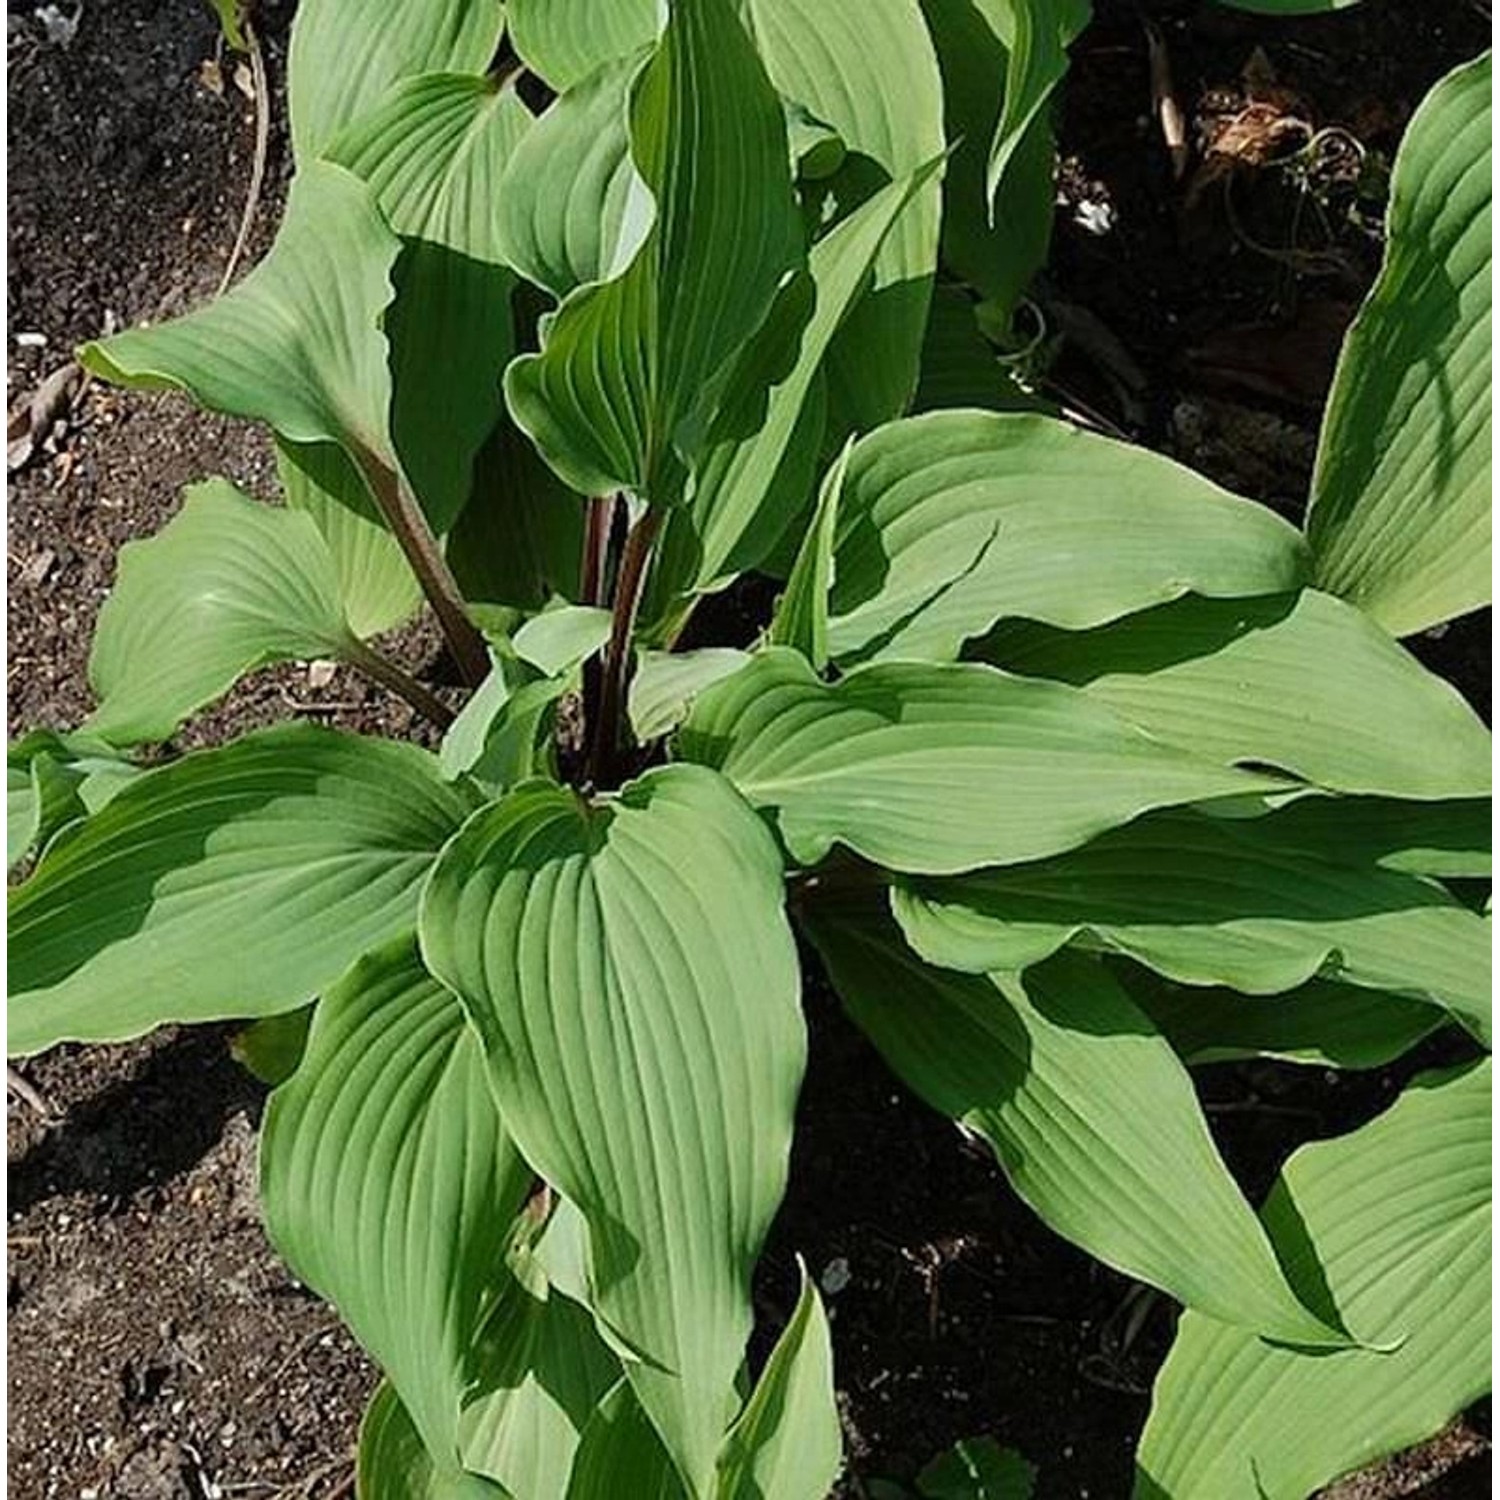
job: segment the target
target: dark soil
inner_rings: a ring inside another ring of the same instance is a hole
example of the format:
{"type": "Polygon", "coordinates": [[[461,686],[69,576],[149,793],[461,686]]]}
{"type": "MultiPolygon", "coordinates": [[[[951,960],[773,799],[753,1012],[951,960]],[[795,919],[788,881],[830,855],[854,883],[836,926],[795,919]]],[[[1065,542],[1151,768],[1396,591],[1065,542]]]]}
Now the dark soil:
{"type": "MultiPolygon", "coordinates": [[[[62,1049],[25,1067],[59,1117],[45,1124],[13,1105],[9,1115],[10,1492],[20,1500],[181,1500],[215,1494],[311,1499],[345,1493],[356,1423],[375,1378],[330,1311],[293,1282],[264,1241],[254,1201],[254,1139],[265,1092],[229,1058],[226,1031],[208,1028],[109,1049],[62,1049]]],[[[954,1438],[991,1434],[1036,1463],[1042,1500],[1123,1500],[1152,1375],[1171,1337],[1171,1307],[1052,1236],[1010,1192],[990,1160],[903,1093],[815,980],[808,987],[813,1043],[790,1192],[757,1286],[766,1337],[788,1312],[798,1253],[830,1288],[840,1383],[855,1495],[876,1476],[905,1480],[954,1438]]],[[[1098,0],[1099,20],[1079,42],[1062,109],[1065,168],[1053,264],[1038,299],[1051,328],[1069,333],[1052,377],[1060,394],[1115,426],[1295,515],[1305,497],[1318,413],[1339,335],[1379,260],[1350,177],[1332,169],[1304,193],[1286,166],[1246,163],[1204,181],[1200,155],[1179,184],[1151,116],[1146,42],[1134,4],[1098,0]]],[[[87,5],[70,47],[47,44],[28,7],[11,11],[9,398],[28,392],[83,338],[192,305],[212,292],[232,243],[250,163],[250,107],[232,84],[217,95],[201,81],[216,33],[202,0],[115,0],[87,5]]],[[[91,628],[123,541],[155,531],[175,509],[182,484],[221,472],[263,497],[275,493],[274,464],[262,434],[174,399],[89,390],[10,491],[9,726],[74,726],[91,706],[84,671],[91,628]]],[[[1145,7],[1160,25],[1194,143],[1269,88],[1285,114],[1347,128],[1371,156],[1389,156],[1412,109],[1435,78],[1488,43],[1480,8],[1460,0],[1376,0],[1332,18],[1280,23],[1204,4],[1159,0],[1145,7]]],[[[1206,1069],[1201,1088],[1229,1161],[1255,1194],[1297,1143],[1355,1126],[1389,1100],[1420,1058],[1375,1079],[1269,1066],[1206,1069]]],[[[370,731],[408,733],[408,714],[343,671],[318,690],[294,667],[259,675],[182,737],[190,745],[298,713],[370,731]]],[[[1481,1410],[1419,1450],[1336,1487],[1339,1500],[1488,1495],[1488,1421],[1481,1410]]],[[[1418,649],[1488,713],[1488,615],[1459,623],[1418,649]]],[[[288,172],[277,99],[269,184],[253,248],[267,245],[288,172]]],[[[273,78],[280,76],[289,5],[262,6],[273,78]]],[[[430,656],[433,639],[419,629],[397,646],[411,664],[430,656]]]]}

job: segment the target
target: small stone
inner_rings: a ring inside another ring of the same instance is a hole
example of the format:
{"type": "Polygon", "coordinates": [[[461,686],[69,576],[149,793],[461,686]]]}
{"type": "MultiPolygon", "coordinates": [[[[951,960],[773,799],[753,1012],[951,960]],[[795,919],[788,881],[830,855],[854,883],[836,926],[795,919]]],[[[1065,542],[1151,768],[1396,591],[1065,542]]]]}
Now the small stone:
{"type": "Polygon", "coordinates": [[[840,1256],[833,1259],[825,1266],[819,1277],[819,1282],[824,1293],[830,1296],[836,1296],[848,1287],[853,1279],[848,1258],[840,1256]]]}

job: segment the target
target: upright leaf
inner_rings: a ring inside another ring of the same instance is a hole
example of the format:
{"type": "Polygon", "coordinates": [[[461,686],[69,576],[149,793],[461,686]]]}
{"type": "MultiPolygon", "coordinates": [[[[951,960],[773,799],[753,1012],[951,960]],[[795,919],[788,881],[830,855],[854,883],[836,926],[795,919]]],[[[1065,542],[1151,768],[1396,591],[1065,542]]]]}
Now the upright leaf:
{"type": "Polygon", "coordinates": [[[99,703],[86,728],[112,742],[129,744],[169,738],[188,715],[223,694],[245,671],[279,661],[341,654],[353,639],[343,615],[333,560],[313,520],[303,513],[253,502],[223,479],[188,487],[180,513],[155,538],[127,543],[120,553],[116,585],[101,610],[89,662],[89,675],[99,703]]]}
{"type": "Polygon", "coordinates": [[[503,1253],[510,1227],[532,1184],[532,1173],[506,1135],[489,1087],[480,1045],[455,997],[425,972],[411,934],[361,957],[319,1003],[302,1063],[269,1103],[260,1157],[262,1195],[269,1234],[298,1277],[331,1302],[390,1380],[430,1453],[440,1462],[459,1464],[458,1421],[462,1402],[477,1373],[475,1359],[482,1324],[510,1278],[503,1253]]]}
{"type": "Polygon", "coordinates": [[[631,115],[632,150],[638,171],[656,202],[656,222],[629,267],[614,280],[578,288],[548,321],[541,353],[516,360],[505,374],[511,412],[559,474],[577,490],[594,495],[624,488],[667,504],[680,496],[683,459],[695,449],[730,361],[762,322],[783,273],[794,263],[797,231],[781,106],[729,0],[680,0],[635,90],[631,115]]]}
{"type": "Polygon", "coordinates": [[[873,902],[808,902],[801,918],[845,1007],[910,1089],[989,1143],[1015,1189],[1051,1227],[1107,1263],[1244,1328],[1300,1343],[1336,1345],[1344,1339],[1299,1302],[1283,1278],[1269,1242],[1217,1154],[1183,1065],[1144,1015],[1097,962],[1076,954],[1062,954],[1019,979],[952,974],[921,963],[873,902]]]}
{"type": "Polygon", "coordinates": [[[815,513],[770,626],[769,642],[799,650],[818,673],[828,665],[828,601],[833,579],[833,543],[839,502],[850,449],[848,444],[826,474],[815,513]]]}
{"type": "Polygon", "coordinates": [[[1491,1066],[1487,1059],[1465,1068],[1420,1076],[1385,1114],[1354,1133],[1305,1146],[1289,1160],[1261,1212],[1295,1283],[1347,1321],[1398,1347],[1392,1353],[1351,1350],[1316,1355],[1268,1345],[1199,1311],[1186,1314],[1154,1391],[1152,1410],[1138,1454],[1137,1500],[1209,1495],[1226,1500],[1299,1500],[1342,1473],[1428,1436],[1490,1387],[1491,1066]]]}
{"type": "Polygon", "coordinates": [[[1157,744],[1070,688],[1009,677],[982,666],[897,664],[862,669],[831,686],[819,680],[800,655],[774,647],[701,695],[677,740],[682,757],[718,768],[756,806],[774,813],[782,838],[798,863],[815,865],[837,841],[892,869],[940,874],[1056,853],[1152,808],[1250,791],[1273,784],[1249,774],[1222,769],[1157,744]]]}
{"type": "Polygon", "coordinates": [[[967,639],[983,635],[999,619],[1012,615],[1078,630],[1191,592],[1236,598],[1297,588],[1304,569],[1304,546],[1295,530],[1264,507],[1229,494],[1167,459],[1029,413],[936,412],[888,425],[858,442],[851,457],[839,531],[830,642],[835,659],[846,662],[878,658],[952,659],[967,639]]]}
{"type": "Polygon", "coordinates": [[[1429,95],[1408,126],[1394,169],[1386,257],[1379,277],[1346,340],[1325,414],[1307,524],[1318,586],[1351,599],[1394,635],[1406,635],[1472,609],[1490,600],[1491,392],[1491,61],[1489,52],[1449,74],[1429,95]]]}
{"type": "Polygon", "coordinates": [[[603,1400],[583,1433],[567,1494],[567,1500],[613,1500],[624,1492],[636,1500],[687,1500],[687,1493],[668,1453],[629,1382],[623,1381],[603,1400]]]}
{"type": "Polygon", "coordinates": [[[795,951],[782,909],[782,863],[765,828],[722,779],[697,767],[657,769],[597,806],[556,785],[531,783],[469,822],[442,859],[426,891],[421,926],[424,953],[434,972],[459,994],[481,1036],[508,1127],[531,1163],[584,1213],[590,1229],[589,1292],[594,1311],[639,1355],[627,1377],[695,1497],[706,1498],[750,1324],[749,1273],[784,1186],[793,1107],[805,1057],[795,951]]]}
{"type": "Polygon", "coordinates": [[[1298,595],[1228,600],[1189,598],[1091,631],[1071,632],[1018,623],[1004,627],[981,647],[984,657],[1010,669],[1075,684],[1154,737],[1215,760],[1271,765],[1333,791],[1416,799],[1487,797],[1491,782],[1492,737],[1454,687],[1427,670],[1358,609],[1313,589],[1298,595]]]}
{"type": "Polygon", "coordinates": [[[390,1382],[380,1383],[360,1425],[356,1472],[356,1500],[513,1500],[503,1489],[485,1478],[433,1459],[424,1446],[420,1433],[390,1382]]]}
{"type": "Polygon", "coordinates": [[[438,851],[474,805],[468,791],[443,782],[434,758],[415,747],[294,725],[253,734],[226,748],[195,753],[131,782],[41,863],[32,878],[12,894],[9,915],[9,1051],[35,1053],[64,1040],[120,1041],[165,1023],[259,1016],[296,1008],[325,989],[365,950],[412,927],[420,887],[438,851]],[[224,962],[228,942],[236,961],[224,962]]]}

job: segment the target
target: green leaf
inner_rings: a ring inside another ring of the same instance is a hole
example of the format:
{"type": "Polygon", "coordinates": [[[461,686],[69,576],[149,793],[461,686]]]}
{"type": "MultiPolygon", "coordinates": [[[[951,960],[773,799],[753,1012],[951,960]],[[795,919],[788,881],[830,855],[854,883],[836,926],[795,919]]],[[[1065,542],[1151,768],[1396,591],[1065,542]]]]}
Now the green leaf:
{"type": "Polygon", "coordinates": [[[512,43],[527,67],[560,93],[573,88],[604,64],[646,47],[658,36],[661,0],[509,0],[507,8],[512,43]]]}
{"type": "Polygon", "coordinates": [[[811,248],[805,277],[798,277],[778,298],[765,327],[739,360],[703,457],[695,469],[688,505],[669,518],[645,609],[646,619],[657,619],[679,597],[721,586],[742,572],[763,563],[804,508],[812,483],[823,424],[818,378],[833,339],[865,287],[882,244],[915,192],[941,166],[941,158],[881,190],[811,248]]]}
{"type": "Polygon", "coordinates": [[[783,839],[799,864],[816,865],[837,841],[891,868],[939,875],[1066,850],[1151,808],[1264,789],[1275,783],[1205,763],[1155,743],[1071,688],[1010,677],[980,665],[900,663],[861,669],[833,685],[822,683],[797,653],[774,647],[700,696],[677,742],[682,757],[713,766],[734,782],[753,805],[773,812],[783,839]]]}
{"type": "Polygon", "coordinates": [[[1092,8],[1088,0],[983,0],[983,9],[1007,50],[1007,61],[1003,103],[991,145],[985,183],[987,197],[993,211],[1004,181],[1023,142],[1054,90],[1066,74],[1068,65],[1066,48],[1088,22],[1092,8]]]}
{"type": "Polygon", "coordinates": [[[843,1004],[899,1077],[923,1100],[988,1141],[1016,1191],[1051,1227],[1105,1263],[1161,1288],[1182,1301],[1273,1337],[1321,1346],[1342,1341],[1292,1295],[1269,1242],[1217,1154],[1182,1062],[1100,963],[1081,954],[1064,953],[1020,977],[961,975],[929,967],[912,954],[875,902],[809,902],[800,915],[843,1004]]]}
{"type": "Polygon", "coordinates": [[[512,1500],[499,1486],[478,1475],[463,1472],[450,1465],[435,1463],[425,1448],[417,1429],[389,1381],[380,1383],[360,1426],[357,1462],[357,1500],[512,1500]]]}
{"type": "Polygon", "coordinates": [[[296,725],[260,732],[225,748],[197,753],[132,781],[41,863],[32,878],[12,894],[9,919],[10,1053],[36,1053],[63,1040],[117,1041],[163,1024],[266,1015],[297,1008],[332,983],[361,952],[411,927],[420,886],[438,850],[474,805],[468,792],[442,782],[435,759],[414,747],[296,725]]]}
{"type": "Polygon", "coordinates": [[[918,1492],[928,1500],[1032,1500],[1036,1471],[1016,1450],[1002,1447],[989,1437],[960,1441],[926,1465],[917,1478],[918,1492]]]}
{"type": "Polygon", "coordinates": [[[290,44],[287,69],[290,128],[299,171],[305,171],[341,128],[368,113],[395,83],[414,75],[433,72],[484,73],[495,56],[504,22],[499,0],[434,0],[371,6],[363,0],[304,0],[298,6],[290,44]]]}
{"type": "Polygon", "coordinates": [[[1158,739],[1214,760],[1271,765],[1333,791],[1422,799],[1487,797],[1491,783],[1492,737],[1454,687],[1427,670],[1360,611],[1331,596],[1307,589],[1298,595],[1236,600],[1187,599],[1089,632],[1056,632],[1032,625],[1005,626],[982,647],[985,658],[1014,671],[1072,683],[1158,739]]]}
{"type": "Polygon", "coordinates": [[[1491,60],[1488,52],[1440,81],[1413,117],[1395,161],[1385,263],[1345,341],[1323,425],[1307,523],[1318,586],[1351,599],[1394,635],[1407,635],[1477,607],[1490,600],[1491,406],[1491,60]]]}
{"type": "Polygon", "coordinates": [[[1376,991],[1317,979],[1284,994],[1251,998],[1227,989],[1180,986],[1136,968],[1121,979],[1133,999],[1144,1009],[1186,1063],[1197,1064],[1251,1057],[1266,1057],[1323,1067],[1365,1069],[1387,1066],[1445,1023],[1444,1013],[1424,1003],[1376,991]]]}
{"type": "MultiPolygon", "coordinates": [[[[923,352],[921,381],[912,406],[915,413],[960,408],[1000,411],[1050,411],[1049,405],[1023,387],[980,330],[975,302],[962,288],[941,285],[935,289],[923,352]]],[[[1048,211],[1050,216],[1052,196],[1048,193],[1048,211]]]]}
{"type": "Polygon", "coordinates": [[[1401,1345],[1391,1353],[1351,1350],[1319,1355],[1272,1347],[1196,1312],[1186,1314],[1155,1388],[1152,1409],[1138,1455],[1137,1500],[1209,1495],[1218,1500],[1299,1500],[1340,1474],[1428,1436],[1490,1387],[1491,1068],[1487,1058],[1475,1066],[1419,1077],[1386,1113],[1354,1133],[1303,1147],[1289,1160],[1261,1212],[1294,1281],[1347,1321],[1401,1345]]]}
{"type": "Polygon", "coordinates": [[[1488,798],[1418,802],[1362,797],[1303,795],[1265,819],[1264,834],[1294,849],[1337,848],[1341,861],[1352,864],[1374,864],[1393,871],[1446,878],[1487,878],[1491,873],[1491,808],[1488,798]]]}
{"type": "Polygon", "coordinates": [[[236,1061],[256,1078],[273,1088],[283,1083],[295,1073],[304,1055],[315,1006],[310,1004],[299,1009],[261,1018],[235,1033],[231,1041],[230,1050],[236,1061]]]}
{"type": "Polygon", "coordinates": [[[388,1377],[434,1459],[457,1466],[460,1404],[477,1374],[474,1359],[481,1324],[510,1277],[502,1254],[510,1227],[530,1188],[533,1175],[507,1136],[489,1088],[482,1051],[457,999],[423,969],[411,935],[366,954],[321,998],[302,1065],[270,1100],[261,1149],[261,1187],[268,1233],[298,1278],[329,1300],[388,1377]]]}
{"type": "Polygon", "coordinates": [[[833,548],[839,501],[852,443],[846,445],[825,476],[813,521],[807,532],[769,628],[768,637],[770,644],[789,647],[800,652],[818,673],[828,665],[828,601],[833,579],[833,548]]]}
{"type": "Polygon", "coordinates": [[[751,659],[746,652],[730,648],[704,648],[694,651],[675,653],[647,651],[640,653],[629,687],[629,715],[635,739],[644,745],[674,730],[687,716],[698,695],[720,679],[735,673],[751,659]]]}
{"type": "Polygon", "coordinates": [[[7,746],[7,837],[9,869],[33,851],[45,848],[52,838],[69,824],[99,809],[140,772],[140,768],[121,758],[112,746],[83,734],[60,735],[48,730],[34,730],[7,746]]]}
{"type": "Polygon", "coordinates": [[[440,73],[405,79],[374,109],[337,134],[326,146],[326,157],[366,180],[390,226],[402,237],[404,248],[393,275],[398,295],[385,320],[393,390],[389,426],[401,464],[436,531],[446,531],[469,498],[475,458],[503,410],[499,376],[515,349],[509,298],[516,279],[506,265],[494,215],[508,161],[533,120],[512,87],[497,87],[489,78],[440,73]]]}
{"type": "Polygon", "coordinates": [[[628,1381],[622,1381],[603,1401],[583,1433],[566,1500],[615,1500],[626,1494],[633,1500],[687,1500],[687,1493],[667,1451],[628,1381]]]}
{"type": "Polygon", "coordinates": [[[1294,529],[1261,505],[1235,497],[1166,459],[1031,413],[936,412],[888,425],[857,443],[852,455],[841,512],[830,640],[835,659],[846,662],[878,658],[952,659],[967,639],[983,635],[998,618],[1015,615],[1077,630],[1193,592],[1234,597],[1279,592],[1299,586],[1304,566],[1304,545],[1294,529]]]}
{"type": "Polygon", "coordinates": [[[927,960],[970,972],[1023,969],[1078,937],[1107,950],[1121,952],[1183,984],[1222,984],[1253,994],[1275,994],[1320,976],[1442,1005],[1482,1034],[1490,1018],[1490,937],[1487,923],[1434,883],[1412,876],[1342,863],[1338,840],[1294,850],[1262,832],[1260,820],[1217,818],[1175,809],[1105,833],[1086,846],[1043,861],[984,871],[950,881],[906,880],[893,893],[894,908],[909,942],[927,960]]]}
{"type": "Polygon", "coordinates": [[[720,1458],[716,1500],[824,1500],[837,1480],[842,1463],[842,1429],[835,1395],[832,1351],[827,1319],[817,1292],[803,1268],[798,1303],[769,1358],[747,1406],[728,1435],[720,1458]]]}
{"type": "Polygon", "coordinates": [[[610,635],[612,615],[609,609],[560,603],[529,619],[517,630],[513,638],[514,650],[519,658],[549,676],[570,672],[605,645],[610,635]]]}
{"type": "MultiPolygon", "coordinates": [[[[494,228],[507,262],[528,279],[562,299],[583,285],[609,280],[620,274],[639,250],[652,223],[651,201],[635,168],[630,149],[630,99],[647,54],[638,49],[599,68],[552,103],[519,144],[508,165],[495,206],[494,228]]],[[[599,8],[601,16],[617,13],[612,6],[599,8]]]]}
{"type": "Polygon", "coordinates": [[[696,1497],[706,1496],[751,1322],[748,1277],[781,1192],[805,1047],[795,951],[782,909],[782,865],[766,829],[722,779],[695,767],[673,766],[650,772],[612,798],[592,806],[564,788],[533,782],[473,819],[448,847],[427,887],[421,919],[423,950],[432,971],[460,995],[481,1036],[508,1127],[525,1155],[589,1220],[589,1300],[597,1315],[638,1355],[627,1376],[696,1497]]]}
{"type": "Polygon", "coordinates": [[[242,27],[242,19],[240,0],[208,0],[217,17],[225,42],[233,49],[243,52],[249,51],[242,27]]]}
{"type": "Polygon", "coordinates": [[[595,495],[623,488],[665,504],[681,493],[681,462],[694,451],[731,360],[764,319],[781,277],[795,263],[798,229],[791,192],[784,115],[754,49],[727,0],[680,0],[635,90],[631,114],[632,149],[638,171],[656,202],[657,219],[628,269],[614,280],[577,289],[548,321],[541,353],[518,358],[505,373],[510,411],[556,471],[577,490],[595,495]]]}
{"type": "Polygon", "coordinates": [[[390,275],[401,244],[381,217],[366,186],[340,166],[313,161],[294,178],[278,237],[269,255],[226,295],[185,317],[155,327],[132,329],[79,349],[79,361],[92,372],[115,383],[140,388],[180,387],[209,409],[267,421],[283,439],[302,444],[336,442],[362,468],[370,459],[393,464],[387,424],[391,395],[386,340],[378,321],[392,294],[390,275]]]}
{"type": "Polygon", "coordinates": [[[941,190],[936,175],[923,170],[944,152],[941,81],[930,38],[915,0],[868,0],[853,8],[820,0],[748,0],[744,9],[771,80],[782,96],[797,103],[840,138],[847,154],[843,168],[816,188],[841,202],[864,200],[875,186],[916,179],[875,257],[873,283],[834,340],[828,359],[835,434],[870,428],[904,411],[914,391],[938,246],[941,190]]]}
{"type": "Polygon", "coordinates": [[[280,661],[342,655],[353,638],[342,613],[335,565],[314,522],[307,514],[251,501],[226,480],[216,479],[188,487],[182,509],[156,537],[126,544],[120,552],[116,584],[101,610],[89,662],[89,676],[100,705],[86,722],[86,729],[115,744],[167,740],[188,716],[224,694],[245,672],[280,661]]]}
{"type": "Polygon", "coordinates": [[[351,631],[363,640],[407,622],[418,610],[422,601],[421,588],[397,541],[382,520],[359,472],[342,448],[334,443],[299,444],[278,439],[276,444],[278,471],[289,508],[311,515],[333,559],[343,611],[351,631]]]}

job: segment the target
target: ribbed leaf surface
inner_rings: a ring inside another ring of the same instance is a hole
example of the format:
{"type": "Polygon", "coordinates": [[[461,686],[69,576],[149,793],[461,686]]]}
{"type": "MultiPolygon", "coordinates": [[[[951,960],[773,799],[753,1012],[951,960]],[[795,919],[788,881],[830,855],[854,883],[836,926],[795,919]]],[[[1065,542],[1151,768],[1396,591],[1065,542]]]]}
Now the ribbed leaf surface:
{"type": "Polygon", "coordinates": [[[528,1160],[584,1213],[590,1228],[589,1296],[596,1311],[642,1358],[628,1367],[628,1378],[696,1496],[706,1497],[722,1433],[734,1412],[734,1381],[751,1323],[749,1272],[784,1186],[793,1107],[805,1057],[796,956],[782,909],[782,863],[763,825],[721,778],[696,767],[674,766],[651,773],[594,807],[556,786],[534,782],[470,821],[435,870],[422,906],[422,949],[433,971],[458,992],[481,1034],[509,1129],[528,1160]]]}
{"type": "Polygon", "coordinates": [[[1068,849],[1151,808],[1257,790],[1271,783],[1160,746],[1071,688],[1014,678],[979,665],[901,663],[861,669],[832,686],[819,680],[799,654],[773,647],[701,695],[677,741],[683,757],[719,768],[755,806],[774,812],[782,837],[797,862],[815,865],[837,841],[892,869],[943,875],[1068,849]]]}
{"type": "Polygon", "coordinates": [[[1187,599],[1089,632],[1061,632],[1027,624],[1004,628],[982,648],[986,658],[1009,669],[1074,683],[1158,739],[1224,762],[1245,761],[1272,765],[1331,790],[1421,799],[1485,797],[1490,789],[1492,745],[1488,729],[1452,686],[1428,671],[1359,610],[1323,592],[1307,590],[1298,595],[1242,600],[1187,599]]]}
{"type": "Polygon", "coordinates": [[[468,793],[443,781],[434,758],[417,748],[297,725],[256,733],[226,748],[193,754],[129,783],[12,894],[9,919],[9,1050],[32,1054],[63,1040],[119,1041],[168,1022],[250,1017],[293,1009],[329,986],[366,949],[411,928],[421,884],[438,851],[473,806],[468,793]]]}
{"type": "Polygon", "coordinates": [[[1002,617],[1018,616],[1078,630],[1194,591],[1209,596],[1250,596],[1295,588],[1304,570],[1304,544],[1293,528],[1263,507],[1228,494],[1185,468],[1154,454],[1080,431],[1061,421],[1029,413],[936,412],[890,424],[858,442],[851,457],[840,526],[830,640],[835,659],[953,659],[966,639],[981,636],[1002,617]]]}
{"type": "Polygon", "coordinates": [[[874,902],[857,905],[809,904],[802,918],[844,1005],[896,1073],[919,1097],[989,1141],[1014,1188],[1050,1226],[1108,1264],[1162,1288],[1182,1301],[1266,1334],[1322,1344],[1340,1340],[1297,1300],[1283,1279],[1268,1241],[1216,1153],[1186,1071],[1168,1044],[1098,962],[1077,954],[1060,955],[1019,981],[962,975],[926,966],[908,949],[874,902]]]}
{"type": "Polygon", "coordinates": [[[321,998],[301,1066],[270,1098],[260,1156],[262,1195],[268,1232],[298,1277],[337,1307],[342,1319],[385,1372],[434,1458],[457,1466],[459,1407],[477,1372],[475,1356],[483,1321],[511,1278],[503,1255],[511,1226],[532,1184],[532,1173],[504,1132],[488,1082],[482,1051],[457,999],[425,971],[410,935],[364,956],[321,998]]]}
{"type": "Polygon", "coordinates": [[[560,94],[576,86],[602,65],[649,45],[657,35],[662,0],[510,0],[507,9],[512,43],[527,66],[560,94]]]}
{"type": "Polygon", "coordinates": [[[1409,125],[1395,162],[1385,265],[1345,342],[1324,420],[1307,524],[1319,586],[1356,602],[1395,635],[1406,635],[1481,605],[1491,598],[1492,293],[1491,62],[1489,53],[1449,74],[1427,97],[1409,125]]]}
{"type": "Polygon", "coordinates": [[[356,1472],[356,1500],[514,1500],[503,1489],[485,1478],[434,1461],[425,1448],[417,1428],[389,1382],[382,1382],[368,1406],[360,1427],[356,1472]]]}
{"type": "Polygon", "coordinates": [[[1187,1313],[1156,1385],[1151,1413],[1138,1455],[1137,1500],[1300,1500],[1341,1473],[1428,1436],[1490,1387],[1491,1066],[1488,1059],[1467,1068],[1418,1078],[1387,1113],[1353,1134],[1305,1146],[1290,1159],[1261,1213],[1295,1282],[1381,1341],[1404,1341],[1391,1353],[1351,1350],[1319,1355],[1272,1347],[1198,1312],[1187,1313]]]}

